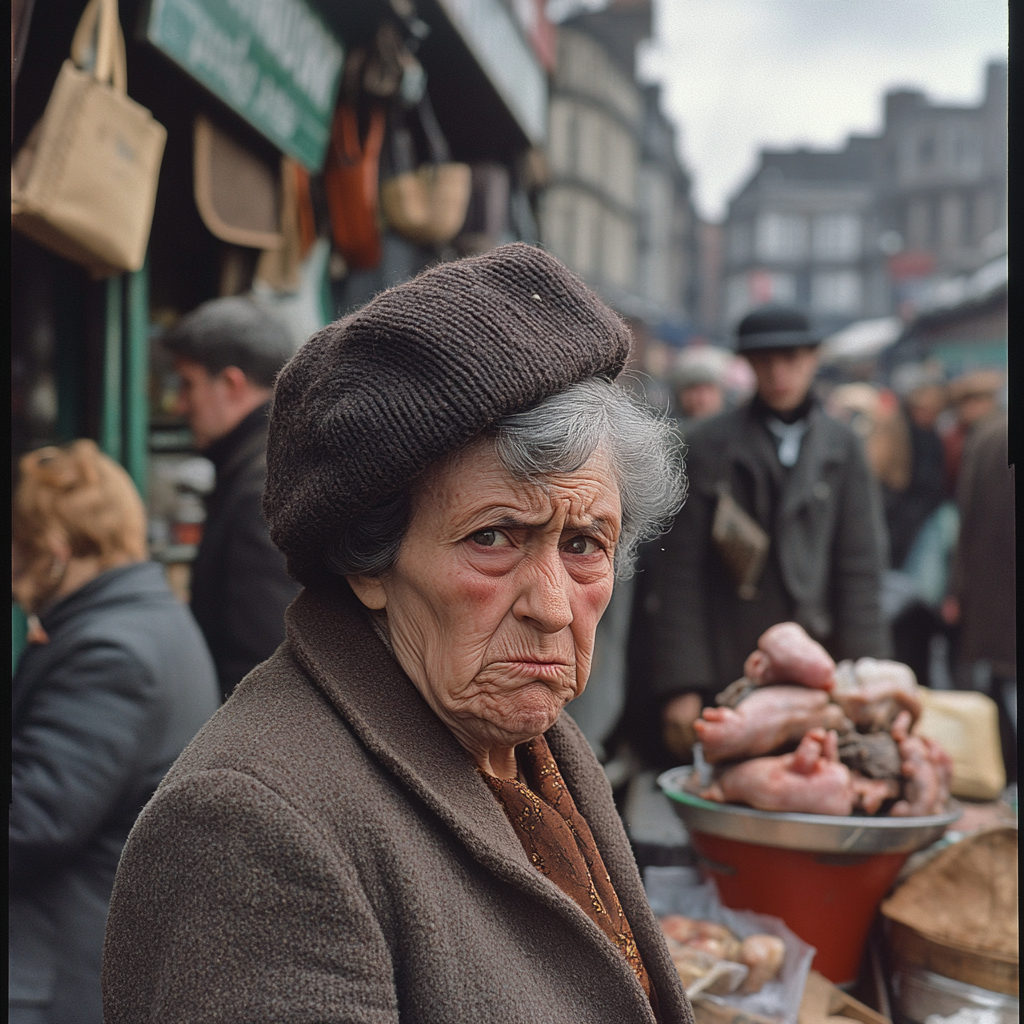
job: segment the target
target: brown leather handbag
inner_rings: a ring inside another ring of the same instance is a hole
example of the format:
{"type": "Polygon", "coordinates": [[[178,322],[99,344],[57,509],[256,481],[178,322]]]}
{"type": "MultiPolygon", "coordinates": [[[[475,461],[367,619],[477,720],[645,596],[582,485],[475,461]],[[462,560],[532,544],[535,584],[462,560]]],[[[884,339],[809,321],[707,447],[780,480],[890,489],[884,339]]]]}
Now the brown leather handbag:
{"type": "Polygon", "coordinates": [[[326,164],[323,174],[334,243],[351,270],[372,269],[378,265],[382,257],[381,239],[377,221],[379,160],[384,138],[386,115],[384,108],[376,105],[371,108],[366,138],[360,140],[356,108],[343,100],[336,109],[326,164]]]}

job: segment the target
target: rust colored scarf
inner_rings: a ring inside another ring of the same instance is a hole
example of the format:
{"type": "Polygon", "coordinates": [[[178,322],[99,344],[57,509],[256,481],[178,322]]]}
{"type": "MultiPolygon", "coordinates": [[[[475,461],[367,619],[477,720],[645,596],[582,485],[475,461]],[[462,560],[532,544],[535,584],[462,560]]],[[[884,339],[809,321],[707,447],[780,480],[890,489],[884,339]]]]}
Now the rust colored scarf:
{"type": "Polygon", "coordinates": [[[579,812],[542,735],[516,749],[521,781],[500,779],[478,769],[501,804],[533,865],[576,903],[620,951],[651,1001],[657,1017],[657,1009],[651,985],[631,930],[587,822],[579,812]]]}

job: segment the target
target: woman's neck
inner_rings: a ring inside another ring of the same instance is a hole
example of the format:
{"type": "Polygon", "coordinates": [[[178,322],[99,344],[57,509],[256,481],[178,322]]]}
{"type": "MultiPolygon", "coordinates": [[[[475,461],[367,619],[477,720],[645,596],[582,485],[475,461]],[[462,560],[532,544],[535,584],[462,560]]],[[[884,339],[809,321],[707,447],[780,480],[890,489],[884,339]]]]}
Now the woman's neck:
{"type": "Polygon", "coordinates": [[[69,596],[108,570],[132,563],[135,559],[127,555],[104,560],[97,556],[71,557],[67,562],[59,584],[55,590],[48,595],[39,611],[41,612],[69,596]]]}

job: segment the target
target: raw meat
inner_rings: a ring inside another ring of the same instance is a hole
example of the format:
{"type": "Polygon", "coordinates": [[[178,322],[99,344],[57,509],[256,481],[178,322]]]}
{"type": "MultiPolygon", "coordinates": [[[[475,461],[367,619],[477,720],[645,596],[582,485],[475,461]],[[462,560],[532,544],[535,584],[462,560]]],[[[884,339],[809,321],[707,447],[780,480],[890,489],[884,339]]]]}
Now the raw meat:
{"type": "Polygon", "coordinates": [[[865,733],[890,731],[899,712],[903,710],[909,711],[913,722],[921,715],[921,704],[913,671],[906,665],[892,661],[863,658],[855,662],[843,661],[836,669],[836,685],[832,696],[859,730],[865,733]]]}
{"type": "Polygon", "coordinates": [[[756,934],[743,940],[739,957],[739,961],[749,968],[749,974],[739,990],[742,994],[752,994],[760,991],[764,984],[778,976],[785,958],[785,946],[782,940],[776,936],[756,934]]]}
{"type": "Polygon", "coordinates": [[[737,960],[740,950],[740,942],[726,926],[708,921],[690,919],[680,915],[668,915],[659,921],[664,934],[675,941],[702,950],[723,959],[737,960]]]}
{"type": "Polygon", "coordinates": [[[708,763],[765,755],[797,744],[811,728],[845,731],[851,727],[841,708],[830,701],[827,692],[798,686],[773,685],[755,690],[735,709],[728,707],[707,707],[694,723],[694,729],[702,744],[704,757],[708,763]]]}
{"type": "Polygon", "coordinates": [[[753,758],[723,770],[708,787],[700,792],[701,798],[723,802],[742,803],[761,810],[846,816],[852,813],[856,800],[851,771],[838,761],[838,743],[836,733],[813,728],[804,736],[795,752],[781,756],[753,758]]]}
{"type": "Polygon", "coordinates": [[[839,736],[839,755],[841,762],[852,770],[870,779],[901,779],[902,761],[897,743],[888,732],[876,732],[867,734],[851,731],[839,736]]]}
{"type": "MultiPolygon", "coordinates": [[[[775,936],[756,934],[741,940],[725,926],[712,922],[687,918],[680,915],[669,915],[658,920],[678,972],[687,988],[705,977],[716,962],[731,961],[744,967],[741,991],[744,995],[758,992],[766,982],[776,978],[784,963],[785,949],[783,941],[775,936]]],[[[717,982],[708,991],[714,992],[723,983],[717,982]]],[[[738,984],[741,979],[735,974],[731,984],[738,984]]]]}
{"type": "Polygon", "coordinates": [[[811,638],[801,626],[794,622],[784,622],[772,626],[762,634],[758,641],[758,649],[747,658],[744,667],[744,675],[758,686],[773,683],[792,683],[816,689],[831,690],[835,684],[835,663],[824,647],[811,638]]]}
{"type": "Polygon", "coordinates": [[[698,922],[680,915],[667,915],[659,920],[660,926],[665,936],[681,944],[685,944],[697,935],[698,929],[698,922]]]}
{"type": "Polygon", "coordinates": [[[896,798],[900,795],[901,788],[899,779],[876,779],[868,778],[856,772],[852,772],[852,783],[855,795],[855,807],[869,815],[877,814],[883,804],[888,800],[896,798]]]}
{"type": "Polygon", "coordinates": [[[932,739],[910,734],[911,716],[908,711],[901,711],[892,728],[892,737],[898,744],[902,761],[902,773],[904,777],[903,798],[896,803],[890,812],[891,816],[918,816],[938,814],[944,810],[950,795],[950,787],[952,779],[952,760],[949,754],[932,739]]]}

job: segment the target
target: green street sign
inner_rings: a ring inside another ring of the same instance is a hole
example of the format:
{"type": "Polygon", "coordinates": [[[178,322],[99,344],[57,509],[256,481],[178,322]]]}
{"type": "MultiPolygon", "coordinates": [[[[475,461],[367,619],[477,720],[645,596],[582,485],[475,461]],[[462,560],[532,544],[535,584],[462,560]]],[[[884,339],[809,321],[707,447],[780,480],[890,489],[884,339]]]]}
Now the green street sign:
{"type": "Polygon", "coordinates": [[[322,167],[329,139],[332,116],[344,58],[343,47],[304,0],[153,0],[146,29],[148,40],[280,148],[315,173],[322,167]]]}

